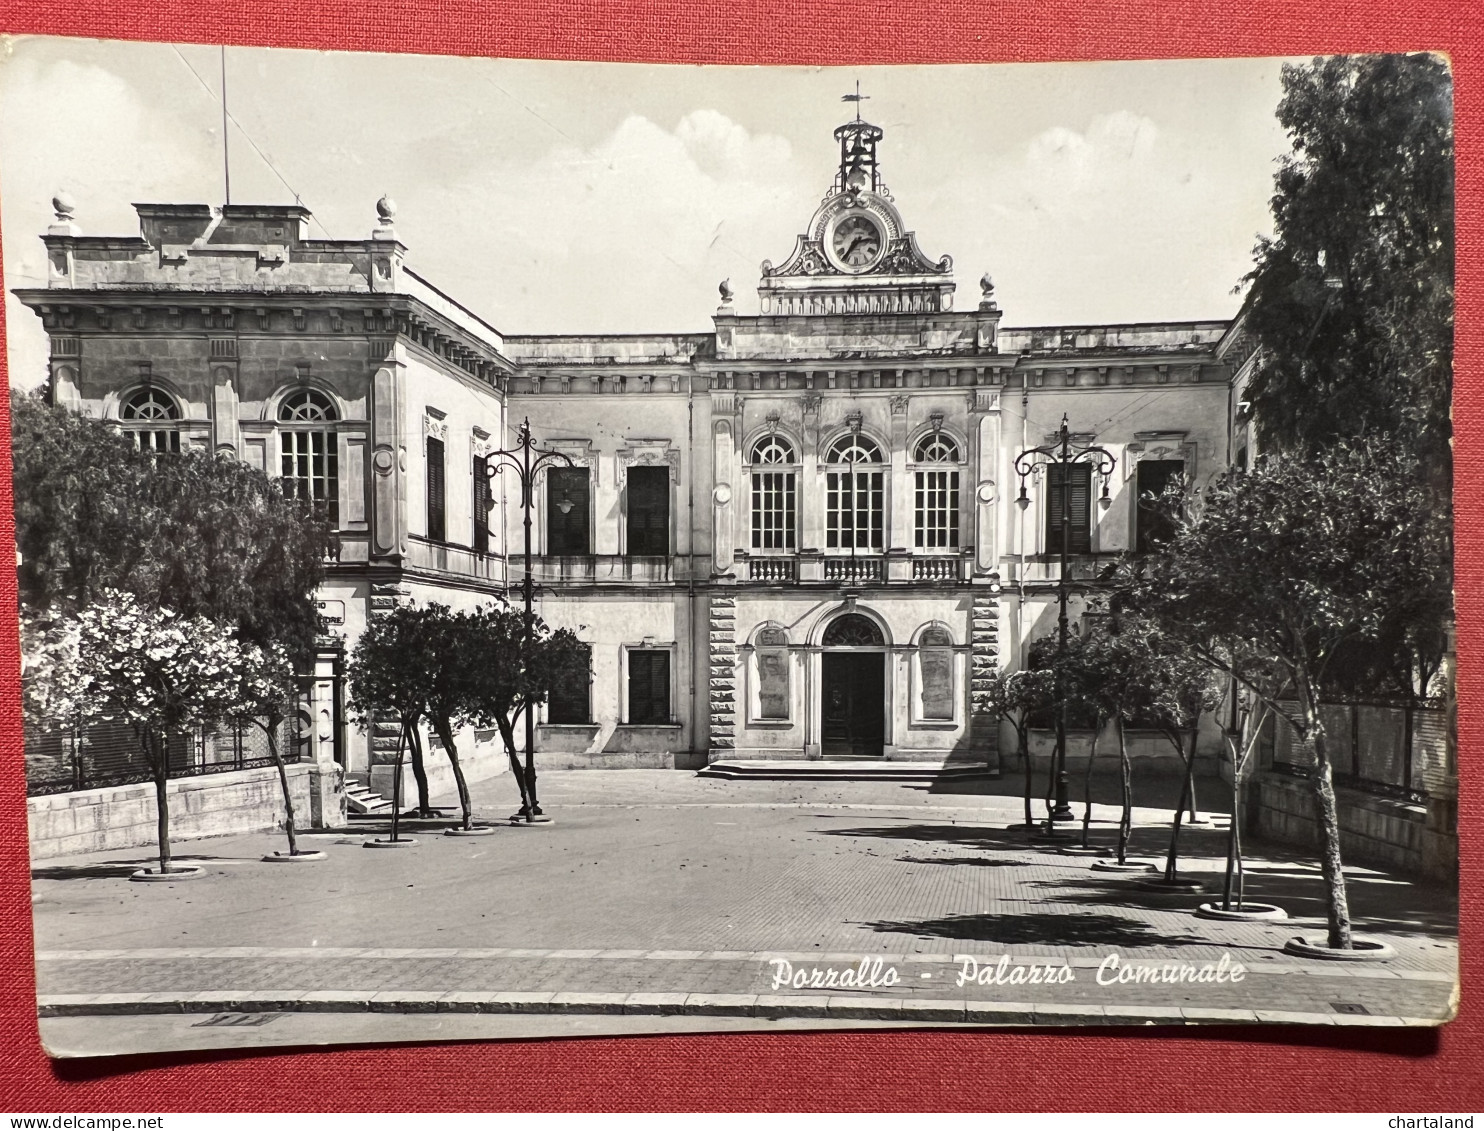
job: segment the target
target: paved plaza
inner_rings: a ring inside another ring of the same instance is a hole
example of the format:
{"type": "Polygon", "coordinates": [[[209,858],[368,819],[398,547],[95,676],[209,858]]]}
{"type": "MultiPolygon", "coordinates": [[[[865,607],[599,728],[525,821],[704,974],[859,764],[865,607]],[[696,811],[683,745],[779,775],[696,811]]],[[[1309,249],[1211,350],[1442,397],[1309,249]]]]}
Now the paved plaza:
{"type": "MultiPolygon", "coordinates": [[[[262,863],[283,837],[264,833],[177,843],[177,859],[205,865],[205,877],[172,884],[130,884],[126,875],[151,857],[142,849],[44,861],[33,872],[43,1034],[72,1046],[80,1026],[167,1014],[198,1027],[204,1014],[230,1029],[240,1014],[490,1014],[504,1018],[488,1035],[551,1030],[554,1016],[603,1018],[611,1031],[749,1023],[1149,1023],[1275,1021],[1351,1024],[1436,1023],[1451,1016],[1457,960],[1455,902],[1448,891],[1368,869],[1349,868],[1352,909],[1358,929],[1395,947],[1394,959],[1363,963],[1308,961],[1282,953],[1291,936],[1322,931],[1324,902],[1317,867],[1288,849],[1251,846],[1247,898],[1282,904],[1292,918],[1271,923],[1214,923],[1190,912],[1218,895],[1226,835],[1222,815],[1183,834],[1187,871],[1217,895],[1150,890],[1008,830],[1021,813],[1015,780],[934,788],[885,782],[726,782],[666,771],[568,771],[542,775],[543,804],[556,823],[467,839],[441,835],[448,822],[408,822],[417,845],[392,852],[361,847],[384,823],[303,837],[329,858],[300,866],[262,863]],[[1119,967],[1206,968],[1226,976],[1169,982],[1115,981],[1119,967]]],[[[1168,842],[1169,808],[1136,810],[1135,856],[1156,860],[1168,842]]],[[[473,785],[478,817],[493,821],[509,815],[514,787],[504,776],[473,785]]],[[[1110,782],[1099,782],[1093,835],[1108,844],[1116,818],[1110,782]]],[[[1217,810],[1218,784],[1203,783],[1203,803],[1217,810]]],[[[1150,783],[1148,799],[1170,803],[1164,783],[1150,783]]],[[[335,1018],[324,1016],[313,1032],[343,1033],[335,1018]]]]}

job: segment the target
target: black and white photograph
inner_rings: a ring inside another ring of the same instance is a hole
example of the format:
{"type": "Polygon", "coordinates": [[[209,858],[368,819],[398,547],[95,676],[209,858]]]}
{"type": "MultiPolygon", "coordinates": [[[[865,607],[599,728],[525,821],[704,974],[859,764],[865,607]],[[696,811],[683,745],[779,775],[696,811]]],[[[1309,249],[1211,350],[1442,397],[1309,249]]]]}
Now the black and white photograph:
{"type": "Polygon", "coordinates": [[[980,65],[757,67],[555,62],[16,37],[0,63],[0,193],[37,1011],[51,1057],[384,1042],[890,1027],[1440,1026],[1458,1007],[1458,806],[1452,496],[1454,164],[1451,66],[1437,54],[980,65]]]}

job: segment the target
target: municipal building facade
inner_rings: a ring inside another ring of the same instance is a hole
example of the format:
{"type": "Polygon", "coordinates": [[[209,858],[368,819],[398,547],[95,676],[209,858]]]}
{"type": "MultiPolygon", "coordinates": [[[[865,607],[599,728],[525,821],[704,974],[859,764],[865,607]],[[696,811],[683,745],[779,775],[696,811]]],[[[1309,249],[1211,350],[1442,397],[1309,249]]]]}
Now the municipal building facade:
{"type": "MultiPolygon", "coordinates": [[[[537,444],[571,460],[537,480],[531,524],[538,612],[549,624],[573,628],[590,649],[590,682],[561,690],[541,711],[535,737],[541,766],[695,767],[723,759],[869,758],[998,763],[998,723],[974,710],[974,687],[997,669],[1023,663],[1029,642],[1054,630],[1065,490],[1071,575],[1079,590],[1117,555],[1147,546],[1159,523],[1138,501],[1180,473],[1198,482],[1247,456],[1240,389],[1249,355],[1239,320],[1022,327],[1006,324],[987,275],[959,305],[951,257],[919,246],[877,163],[882,130],[858,119],[838,128],[835,179],[793,246],[763,266],[747,313],[724,282],[711,327],[692,334],[530,336],[499,331],[415,271],[386,199],[366,240],[313,240],[303,207],[138,204],[138,236],[83,236],[65,196],[47,235],[48,286],[18,292],[50,334],[49,396],[76,411],[115,423],[144,446],[208,451],[261,468],[297,496],[325,503],[338,529],[338,551],[319,599],[328,628],[307,707],[312,758],[387,791],[395,735],[358,732],[344,714],[344,658],[372,616],[405,600],[468,608],[520,590],[524,545],[519,483],[489,471],[526,422],[537,444]],[[1076,440],[1105,447],[1117,460],[1108,476],[1083,466],[1060,478],[1018,477],[1015,457],[1052,439],[1065,417],[1076,440]]],[[[497,735],[465,735],[474,777],[504,766],[497,735]]]]}

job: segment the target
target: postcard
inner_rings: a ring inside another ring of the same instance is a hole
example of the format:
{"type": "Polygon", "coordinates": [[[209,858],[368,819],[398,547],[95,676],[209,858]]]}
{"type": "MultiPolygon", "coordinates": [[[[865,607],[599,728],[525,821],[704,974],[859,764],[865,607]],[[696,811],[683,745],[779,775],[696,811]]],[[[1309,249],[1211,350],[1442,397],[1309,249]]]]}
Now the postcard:
{"type": "Polygon", "coordinates": [[[20,37],[0,65],[0,173],[38,1013],[54,1057],[230,1047],[699,1031],[936,1026],[1441,1025],[1457,1011],[1458,872],[1450,421],[1454,234],[1451,70],[1440,55],[859,68],[689,67],[359,54],[20,37]]]}

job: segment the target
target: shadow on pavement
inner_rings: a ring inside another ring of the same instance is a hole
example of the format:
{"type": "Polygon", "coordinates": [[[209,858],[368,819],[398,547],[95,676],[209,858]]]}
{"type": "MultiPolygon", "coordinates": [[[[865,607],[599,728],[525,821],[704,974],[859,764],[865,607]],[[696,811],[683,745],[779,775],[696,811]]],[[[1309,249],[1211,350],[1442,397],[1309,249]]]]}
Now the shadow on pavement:
{"type": "Polygon", "coordinates": [[[1165,934],[1142,922],[1116,915],[1091,912],[1074,915],[1026,911],[1009,914],[970,914],[920,920],[880,921],[856,924],[877,932],[913,935],[922,938],[941,938],[997,942],[1007,944],[1048,944],[1071,946],[1109,946],[1120,947],[1210,945],[1209,938],[1193,934],[1165,934]]]}
{"type": "MultiPolygon", "coordinates": [[[[1013,770],[998,778],[940,778],[929,785],[908,787],[936,795],[992,796],[1018,800],[1023,797],[1024,779],[1020,770],[1013,770]]],[[[1152,772],[1136,763],[1133,776],[1132,797],[1134,806],[1173,809],[1180,797],[1181,780],[1177,772],[1152,772]]],[[[1196,795],[1199,811],[1221,814],[1230,812],[1230,787],[1217,777],[1198,774],[1196,780],[1196,795]]],[[[1121,783],[1117,772],[1094,771],[1091,792],[1093,804],[1121,805],[1121,783]]],[[[1079,813],[1084,799],[1084,777],[1075,768],[1069,775],[1069,801],[1079,813]]],[[[1043,812],[1047,778],[1043,772],[1035,775],[1032,784],[1032,796],[1038,818],[1043,812]]]]}
{"type": "Polygon", "coordinates": [[[899,863],[934,865],[987,867],[1032,867],[1029,861],[1010,859],[966,857],[953,857],[939,858],[906,856],[898,858],[899,863]]]}
{"type": "MultiPolygon", "coordinates": [[[[60,864],[35,867],[31,871],[31,879],[36,880],[64,880],[107,878],[125,878],[142,868],[158,869],[158,855],[152,855],[132,860],[114,861],[98,861],[72,865],[60,864]]],[[[231,862],[247,858],[220,857],[194,854],[171,853],[172,864],[196,864],[208,866],[218,863],[231,862]]]]}

